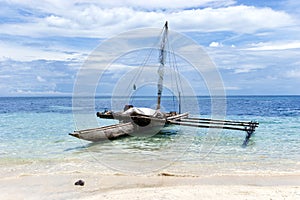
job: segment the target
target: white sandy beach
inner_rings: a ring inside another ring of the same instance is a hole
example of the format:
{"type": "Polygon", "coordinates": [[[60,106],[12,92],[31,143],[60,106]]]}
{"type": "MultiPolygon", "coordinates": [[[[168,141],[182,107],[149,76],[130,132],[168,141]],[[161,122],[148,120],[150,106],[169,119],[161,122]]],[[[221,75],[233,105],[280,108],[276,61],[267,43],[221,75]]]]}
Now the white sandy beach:
{"type": "MultiPolygon", "coordinates": [[[[262,199],[300,199],[300,174],[278,175],[224,175],[202,176],[184,176],[172,174],[161,174],[140,176],[116,174],[104,174],[96,172],[88,172],[84,170],[48,172],[44,174],[39,172],[35,173],[37,174],[11,170],[11,173],[1,173],[0,186],[1,190],[0,197],[1,200],[15,199],[86,199],[90,200],[107,199],[185,199],[262,199]],[[85,186],[75,186],[74,183],[80,179],[85,180],[85,186]]],[[[22,171],[22,168],[17,169],[22,171]]]]}

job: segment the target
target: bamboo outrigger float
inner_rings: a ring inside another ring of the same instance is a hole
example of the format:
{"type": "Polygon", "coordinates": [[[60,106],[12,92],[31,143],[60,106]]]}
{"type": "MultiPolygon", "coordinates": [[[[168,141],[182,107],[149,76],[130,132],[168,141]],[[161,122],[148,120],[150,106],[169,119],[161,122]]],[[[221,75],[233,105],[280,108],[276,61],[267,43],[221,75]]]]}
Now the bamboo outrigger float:
{"type": "MultiPolygon", "coordinates": [[[[107,111],[101,112],[97,112],[97,116],[100,118],[109,119],[115,119],[119,121],[119,124],[90,129],[75,131],[69,134],[80,139],[96,142],[106,140],[112,140],[131,135],[140,136],[145,136],[154,135],[162,130],[165,126],[174,125],[202,128],[215,129],[225,129],[229,130],[246,131],[246,136],[242,146],[246,146],[255,130],[258,127],[259,123],[254,121],[248,122],[221,120],[202,118],[197,118],[189,117],[189,113],[181,113],[180,98],[179,101],[179,112],[173,112],[165,113],[160,111],[163,86],[164,71],[166,55],[165,47],[167,42],[168,28],[168,24],[166,21],[164,28],[163,37],[161,41],[159,58],[160,64],[158,71],[159,77],[157,87],[157,100],[156,109],[144,108],[138,108],[131,105],[125,105],[124,110],[119,112],[107,111]]],[[[180,97],[180,91],[179,93],[179,99],[180,97]]]]}

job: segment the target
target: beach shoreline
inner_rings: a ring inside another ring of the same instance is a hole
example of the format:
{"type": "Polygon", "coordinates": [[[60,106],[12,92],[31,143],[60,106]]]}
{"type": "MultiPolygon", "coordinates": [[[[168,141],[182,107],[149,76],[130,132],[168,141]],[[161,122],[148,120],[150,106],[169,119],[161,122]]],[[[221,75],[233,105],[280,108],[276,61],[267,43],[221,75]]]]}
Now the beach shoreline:
{"type": "Polygon", "coordinates": [[[1,191],[0,198],[4,200],[13,199],[88,199],[92,200],[101,199],[230,199],[295,199],[300,198],[300,173],[278,174],[251,174],[245,175],[233,174],[213,175],[201,176],[174,174],[163,172],[152,175],[127,175],[118,173],[110,174],[104,174],[100,172],[75,169],[74,171],[65,170],[43,173],[39,172],[21,173],[21,171],[6,174],[0,178],[0,185],[1,191]],[[85,186],[77,186],[73,184],[80,179],[85,182],[85,186]]]}

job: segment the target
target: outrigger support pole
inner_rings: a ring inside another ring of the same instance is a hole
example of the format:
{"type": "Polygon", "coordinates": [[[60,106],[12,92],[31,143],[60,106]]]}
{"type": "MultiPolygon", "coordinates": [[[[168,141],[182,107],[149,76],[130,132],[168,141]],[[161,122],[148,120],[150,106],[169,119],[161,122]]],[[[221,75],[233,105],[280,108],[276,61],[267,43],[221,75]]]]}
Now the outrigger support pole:
{"type": "Polygon", "coordinates": [[[173,124],[177,125],[194,127],[201,128],[225,129],[230,130],[246,131],[246,136],[242,146],[246,147],[252,135],[255,131],[256,127],[258,127],[259,123],[254,121],[248,122],[243,122],[227,120],[219,120],[200,118],[190,118],[187,116],[189,115],[181,114],[179,118],[171,117],[167,118],[167,123],[169,124],[173,124]]]}
{"type": "Polygon", "coordinates": [[[246,147],[252,135],[255,131],[256,126],[257,128],[258,123],[253,121],[252,120],[249,124],[249,126],[245,127],[245,130],[247,134],[244,141],[242,146],[245,147],[246,147]]]}

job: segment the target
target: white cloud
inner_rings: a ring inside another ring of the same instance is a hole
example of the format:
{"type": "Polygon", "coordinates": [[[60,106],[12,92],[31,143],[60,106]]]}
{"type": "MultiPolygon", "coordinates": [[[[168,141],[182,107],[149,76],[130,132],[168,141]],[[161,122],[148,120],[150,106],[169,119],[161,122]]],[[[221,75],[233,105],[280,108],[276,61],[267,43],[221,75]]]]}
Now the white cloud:
{"type": "Polygon", "coordinates": [[[71,20],[56,16],[52,15],[49,15],[51,16],[45,18],[45,20],[49,25],[50,26],[63,27],[67,28],[71,26],[72,22],[71,20]]]}
{"type": "Polygon", "coordinates": [[[21,61],[43,60],[55,60],[60,61],[73,60],[82,61],[85,57],[85,52],[79,53],[81,52],[75,52],[67,53],[69,52],[64,52],[64,47],[56,47],[52,48],[44,49],[40,47],[29,46],[25,46],[21,44],[16,44],[16,43],[0,41],[0,61],[11,59],[21,61]]]}
{"type": "Polygon", "coordinates": [[[236,86],[225,86],[225,90],[240,90],[240,88],[236,86]]]}
{"type": "Polygon", "coordinates": [[[38,82],[46,82],[46,80],[40,76],[37,76],[36,78],[38,82]]]}
{"type": "Polygon", "coordinates": [[[263,51],[270,50],[282,50],[295,49],[300,48],[300,41],[280,41],[278,42],[270,42],[262,43],[252,44],[253,47],[247,48],[247,50],[263,51]]]}
{"type": "Polygon", "coordinates": [[[296,70],[291,70],[286,73],[286,77],[291,78],[300,78],[300,69],[294,69],[296,70]]]}
{"type": "Polygon", "coordinates": [[[22,95],[27,96],[69,96],[73,93],[64,92],[60,92],[51,90],[45,91],[38,91],[26,90],[18,89],[14,91],[12,92],[14,93],[8,93],[11,97],[11,95],[18,96],[24,96],[22,95]]]}
{"type": "Polygon", "coordinates": [[[19,62],[11,60],[0,61],[0,87],[1,95],[15,95],[24,94],[32,95],[36,92],[41,95],[48,93],[53,90],[53,94],[58,93],[71,92],[73,88],[69,86],[73,84],[76,71],[73,67],[68,67],[68,62],[58,61],[48,61],[42,60],[26,62],[19,62]]]}
{"type": "Polygon", "coordinates": [[[0,75],[0,79],[12,78],[11,77],[10,75],[0,75]]]}
{"type": "MultiPolygon", "coordinates": [[[[295,24],[295,20],[288,14],[282,11],[276,11],[269,8],[258,8],[244,5],[212,8],[212,7],[181,10],[184,6],[191,7],[202,5],[199,1],[193,1],[190,3],[182,2],[177,4],[173,2],[169,4],[180,9],[172,10],[147,10],[147,8],[152,8],[155,4],[143,2],[143,9],[138,9],[134,7],[141,7],[139,1],[125,1],[125,3],[118,1],[110,4],[98,3],[94,1],[77,1],[73,2],[57,1],[47,4],[43,1],[25,5],[35,15],[29,18],[25,17],[21,18],[27,23],[4,23],[0,25],[0,33],[12,35],[26,35],[42,37],[47,36],[72,36],[95,37],[109,37],[114,34],[134,28],[145,27],[162,27],[166,19],[170,22],[170,28],[174,30],[187,32],[190,31],[200,31],[204,32],[215,31],[230,31],[244,33],[251,33],[261,29],[272,29],[280,27],[289,26],[295,24]],[[41,9],[45,16],[40,16],[41,9]],[[126,2],[129,3],[127,7],[123,6],[126,2]]],[[[163,3],[157,3],[158,7],[162,8],[166,4],[170,2],[161,1],[163,3]]],[[[215,1],[206,0],[203,5],[217,2],[215,1]]],[[[224,3],[229,2],[233,1],[222,1],[224,3]]]]}
{"type": "Polygon", "coordinates": [[[216,7],[227,6],[235,4],[237,2],[234,0],[191,0],[187,1],[177,0],[163,0],[165,1],[157,0],[146,1],[138,0],[140,1],[134,0],[100,0],[102,1],[96,0],[76,0],[70,1],[64,0],[66,1],[56,0],[51,0],[29,1],[31,2],[20,0],[10,0],[10,2],[24,6],[36,8],[43,10],[52,10],[57,9],[62,7],[69,8],[69,9],[74,8],[75,5],[79,7],[83,7],[87,5],[95,5],[99,7],[109,8],[122,7],[128,7],[138,9],[151,10],[156,9],[154,10],[169,9],[183,9],[201,7],[205,6],[216,7]],[[45,5],[49,5],[46,8],[45,5]]]}
{"type": "Polygon", "coordinates": [[[261,66],[260,66],[248,64],[249,65],[243,65],[234,69],[234,73],[238,74],[241,73],[247,73],[258,70],[258,69],[262,69],[265,67],[261,66]]]}
{"type": "Polygon", "coordinates": [[[217,42],[211,42],[209,46],[210,47],[222,47],[223,45],[221,43],[217,42]]]}

